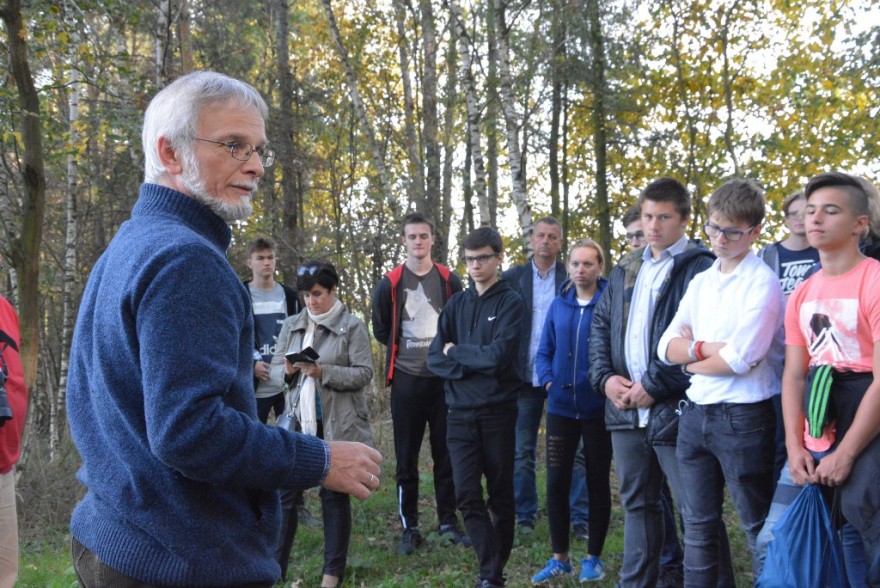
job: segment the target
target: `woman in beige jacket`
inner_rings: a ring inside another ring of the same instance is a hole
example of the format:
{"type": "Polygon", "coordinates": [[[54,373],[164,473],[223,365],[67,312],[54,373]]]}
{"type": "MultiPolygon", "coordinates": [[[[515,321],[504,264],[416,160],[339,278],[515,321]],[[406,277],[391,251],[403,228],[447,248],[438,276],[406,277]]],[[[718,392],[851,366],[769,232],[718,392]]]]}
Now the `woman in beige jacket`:
{"type": "MultiPolygon", "coordinates": [[[[337,297],[338,275],[333,264],[320,261],[308,261],[298,269],[297,289],[304,295],[306,310],[286,319],[279,334],[269,374],[274,381],[287,386],[286,413],[295,415],[302,432],[318,436],[330,441],[357,441],[372,445],[366,390],[372,379],[373,363],[369,336],[365,324],[348,310],[337,297]],[[285,356],[310,347],[318,353],[316,362],[290,362],[285,356]]],[[[351,509],[349,495],[322,489],[321,494],[325,540],[322,588],[342,585],[351,531],[351,509]]],[[[284,520],[278,554],[283,573],[286,569],[297,525],[292,496],[281,495],[284,520]]]]}

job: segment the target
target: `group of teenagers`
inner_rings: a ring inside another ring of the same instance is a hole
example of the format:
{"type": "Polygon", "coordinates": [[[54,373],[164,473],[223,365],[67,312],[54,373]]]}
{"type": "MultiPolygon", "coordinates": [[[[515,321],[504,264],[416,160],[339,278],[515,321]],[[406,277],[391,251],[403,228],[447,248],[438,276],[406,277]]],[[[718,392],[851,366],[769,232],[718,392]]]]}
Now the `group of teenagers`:
{"type": "MultiPolygon", "coordinates": [[[[734,569],[723,515],[724,487],[728,489],[748,542],[755,580],[759,577],[774,525],[805,483],[821,484],[841,504],[847,580],[852,586],[877,585],[880,522],[874,520],[880,500],[875,434],[874,341],[880,341],[880,262],[864,254],[880,233],[880,199],[873,185],[858,176],[832,172],[815,177],[781,204],[790,236],[757,252],[753,246],[762,229],[766,205],[763,191],[753,180],[728,180],[710,196],[704,232],[712,248],[685,236],[691,222],[691,198],[685,186],[670,177],[651,182],[622,221],[631,247],[606,278],[602,248],[588,238],[572,244],[565,265],[557,261],[562,229],[552,216],[537,221],[532,238],[533,258],[502,273],[503,243],[495,229],[478,228],[461,245],[470,281],[468,289],[451,269],[433,261],[434,223],[417,212],[401,220],[405,261],[381,278],[372,298],[372,331],[387,350],[385,381],[391,388],[401,555],[411,555],[423,541],[418,514],[419,454],[426,428],[430,439],[439,535],[474,549],[479,563],[478,587],[502,586],[516,531],[534,529],[538,495],[528,496],[519,457],[528,439],[534,444],[546,397],[547,516],[553,557],[530,580],[538,585],[575,572],[570,553],[572,527],[585,524],[586,553],[578,565],[580,582],[599,581],[607,575],[602,553],[611,518],[610,464],[615,463],[625,521],[620,586],[735,586],[734,569]],[[677,535],[676,514],[684,527],[684,550],[677,535]],[[586,523],[574,516],[577,509],[587,510],[586,523]],[[463,513],[464,533],[458,525],[456,509],[463,513]]],[[[275,370],[275,413],[294,410],[306,422],[300,399],[303,381],[292,376],[315,365],[285,363],[284,354],[303,348],[303,338],[290,339],[288,326],[303,322],[297,315],[286,320],[263,373],[258,359],[254,373],[268,381],[275,370]]],[[[273,258],[272,243],[260,238],[249,246],[256,325],[261,324],[258,281],[274,274],[274,263],[259,266],[259,259],[273,258]]],[[[298,285],[310,308],[321,273],[335,273],[330,264],[310,260],[300,267],[298,285]]],[[[349,360],[358,350],[362,366],[370,364],[366,326],[351,317],[349,360]]],[[[333,380],[326,379],[316,404],[332,403],[333,380]]],[[[329,543],[338,534],[322,492],[329,543]]],[[[269,405],[257,385],[260,418],[266,420],[269,405]]],[[[288,533],[280,564],[286,570],[292,536],[288,533]]],[[[365,410],[354,412],[367,432],[370,424],[365,410]]],[[[335,295],[335,281],[325,289],[335,295]]]]}
{"type": "MultiPolygon", "coordinates": [[[[537,584],[573,573],[569,528],[588,510],[586,553],[578,567],[581,582],[599,581],[608,573],[601,557],[611,516],[610,464],[614,461],[625,518],[620,586],[735,586],[723,505],[726,486],[747,537],[756,578],[773,523],[802,484],[820,484],[840,507],[849,584],[880,586],[880,391],[873,375],[880,366],[880,269],[873,247],[880,235],[880,195],[868,180],[843,173],[825,173],[809,179],[800,198],[785,200],[786,222],[795,235],[757,255],[751,248],[761,232],[766,204],[762,190],[751,180],[728,180],[710,196],[704,230],[712,249],[685,236],[692,220],[690,193],[677,179],[660,178],[641,190],[636,215],[624,222],[634,250],[621,258],[605,280],[602,249],[589,240],[575,242],[562,265],[560,223],[545,217],[534,226],[532,259],[501,274],[504,244],[494,228],[477,228],[461,242],[470,285],[430,257],[435,227],[418,213],[402,220],[406,260],[379,280],[372,299],[371,332],[387,348],[385,381],[390,386],[401,531],[398,553],[412,555],[422,542],[418,511],[419,453],[426,427],[430,432],[439,536],[476,551],[478,588],[501,587],[518,526],[525,536],[536,520],[535,449],[546,398],[547,513],[553,557],[530,580],[537,584]],[[676,513],[684,520],[684,553],[676,538],[676,513]],[[800,259],[810,245],[819,259],[800,259]]],[[[71,435],[83,461],[77,476],[87,490],[71,516],[71,555],[79,584],[90,587],[223,586],[269,588],[285,571],[303,507],[301,491],[320,485],[325,541],[321,587],[343,584],[352,524],[350,496],[365,500],[382,486],[382,455],[373,448],[367,399],[373,370],[369,327],[338,299],[339,275],[328,261],[308,260],[296,270],[298,293],[276,283],[272,242],[253,243],[248,259],[254,279],[244,286],[227,259],[232,223],[249,218],[257,184],[275,158],[266,135],[267,105],[253,86],[213,71],[186,74],[156,93],[143,118],[145,178],[135,207],[92,270],[80,307],[72,344],[66,403],[71,435]]]]}

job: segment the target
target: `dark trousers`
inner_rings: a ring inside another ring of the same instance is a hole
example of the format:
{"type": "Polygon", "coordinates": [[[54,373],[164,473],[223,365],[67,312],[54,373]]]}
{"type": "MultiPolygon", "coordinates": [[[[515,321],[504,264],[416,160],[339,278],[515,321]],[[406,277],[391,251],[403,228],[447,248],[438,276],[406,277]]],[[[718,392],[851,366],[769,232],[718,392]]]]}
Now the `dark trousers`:
{"type": "Polygon", "coordinates": [[[612,457],[611,434],[606,430],[603,418],[592,420],[578,420],[547,413],[547,493],[548,517],[553,553],[567,553],[569,549],[570,504],[569,499],[574,461],[579,442],[583,440],[588,495],[590,505],[588,554],[595,556],[601,556],[610,523],[611,505],[610,472],[612,457]]]}
{"type": "Polygon", "coordinates": [[[515,406],[505,407],[494,406],[477,409],[449,409],[447,425],[447,437],[455,484],[457,502],[463,516],[467,534],[471,539],[479,562],[480,578],[493,584],[504,585],[503,571],[510,555],[514,539],[515,515],[513,483],[513,472],[516,412],[515,406]],[[488,499],[484,499],[482,481],[485,475],[488,499]]]}
{"type": "Polygon", "coordinates": [[[419,523],[418,503],[419,485],[419,456],[426,425],[429,429],[429,438],[434,466],[434,487],[438,521],[440,525],[457,525],[455,495],[452,471],[447,444],[447,412],[443,379],[432,377],[418,377],[396,369],[391,388],[391,403],[396,461],[397,494],[399,514],[403,528],[416,528],[419,523]]]}
{"type": "Polygon", "coordinates": [[[685,586],[716,586],[719,578],[719,534],[722,527],[724,488],[726,484],[738,514],[753,557],[753,568],[757,573],[756,541],[771,504],[773,492],[773,470],[775,446],[775,414],[770,400],[754,403],[728,403],[701,405],[689,403],[681,411],[676,454],[679,464],[679,474],[686,498],[685,521],[685,586]]]}
{"type": "MultiPolygon", "coordinates": [[[[144,583],[123,574],[107,566],[93,553],[75,539],[71,537],[71,550],[74,569],[80,586],[87,588],[160,588],[160,585],[144,583]]],[[[270,583],[255,583],[240,585],[244,588],[270,588],[275,584],[270,583]]]]}
{"type": "Polygon", "coordinates": [[[283,413],[285,406],[285,396],[283,392],[273,396],[264,398],[256,398],[258,417],[261,423],[266,424],[271,410],[274,409],[274,412],[276,419],[283,413]]]}

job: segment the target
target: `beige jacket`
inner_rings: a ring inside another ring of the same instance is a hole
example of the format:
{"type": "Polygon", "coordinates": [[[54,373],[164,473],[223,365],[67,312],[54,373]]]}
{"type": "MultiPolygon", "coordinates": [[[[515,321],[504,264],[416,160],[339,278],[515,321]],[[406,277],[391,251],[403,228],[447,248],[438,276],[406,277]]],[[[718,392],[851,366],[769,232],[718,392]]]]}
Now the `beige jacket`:
{"type": "MultiPolygon", "coordinates": [[[[373,373],[373,360],[368,332],[364,323],[352,314],[346,307],[329,325],[317,326],[312,347],[318,352],[323,376],[315,383],[321,401],[324,439],[333,440],[357,441],[372,445],[372,439],[366,390],[371,381],[373,373]]],[[[306,330],[308,317],[306,309],[299,313],[286,319],[278,336],[275,353],[271,362],[270,375],[273,382],[288,388],[284,380],[286,354],[300,351],[306,330]]],[[[298,376],[291,385],[295,389],[299,381],[298,376]]],[[[295,396],[288,394],[288,399],[295,396]]],[[[293,407],[287,406],[288,411],[293,407]]]]}

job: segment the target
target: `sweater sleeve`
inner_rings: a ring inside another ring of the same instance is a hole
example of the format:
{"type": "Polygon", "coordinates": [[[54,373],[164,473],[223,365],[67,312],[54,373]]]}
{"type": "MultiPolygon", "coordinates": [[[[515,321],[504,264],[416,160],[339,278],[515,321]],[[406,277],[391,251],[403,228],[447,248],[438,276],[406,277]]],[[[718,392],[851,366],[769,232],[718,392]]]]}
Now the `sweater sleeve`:
{"type": "Polygon", "coordinates": [[[231,273],[225,258],[191,244],[157,260],[155,275],[145,277],[132,300],[142,374],[131,374],[142,379],[144,424],[149,449],[160,461],[190,479],[217,484],[239,484],[270,489],[311,487],[323,482],[329,467],[329,452],[322,441],[263,425],[254,416],[250,350],[252,333],[248,300],[236,290],[227,287],[231,273]],[[205,284],[225,286],[205,288],[205,284]]]}
{"type": "Polygon", "coordinates": [[[392,325],[392,313],[391,284],[389,279],[383,276],[379,283],[375,287],[372,300],[371,319],[373,335],[380,343],[387,346],[391,337],[392,325]]]}

